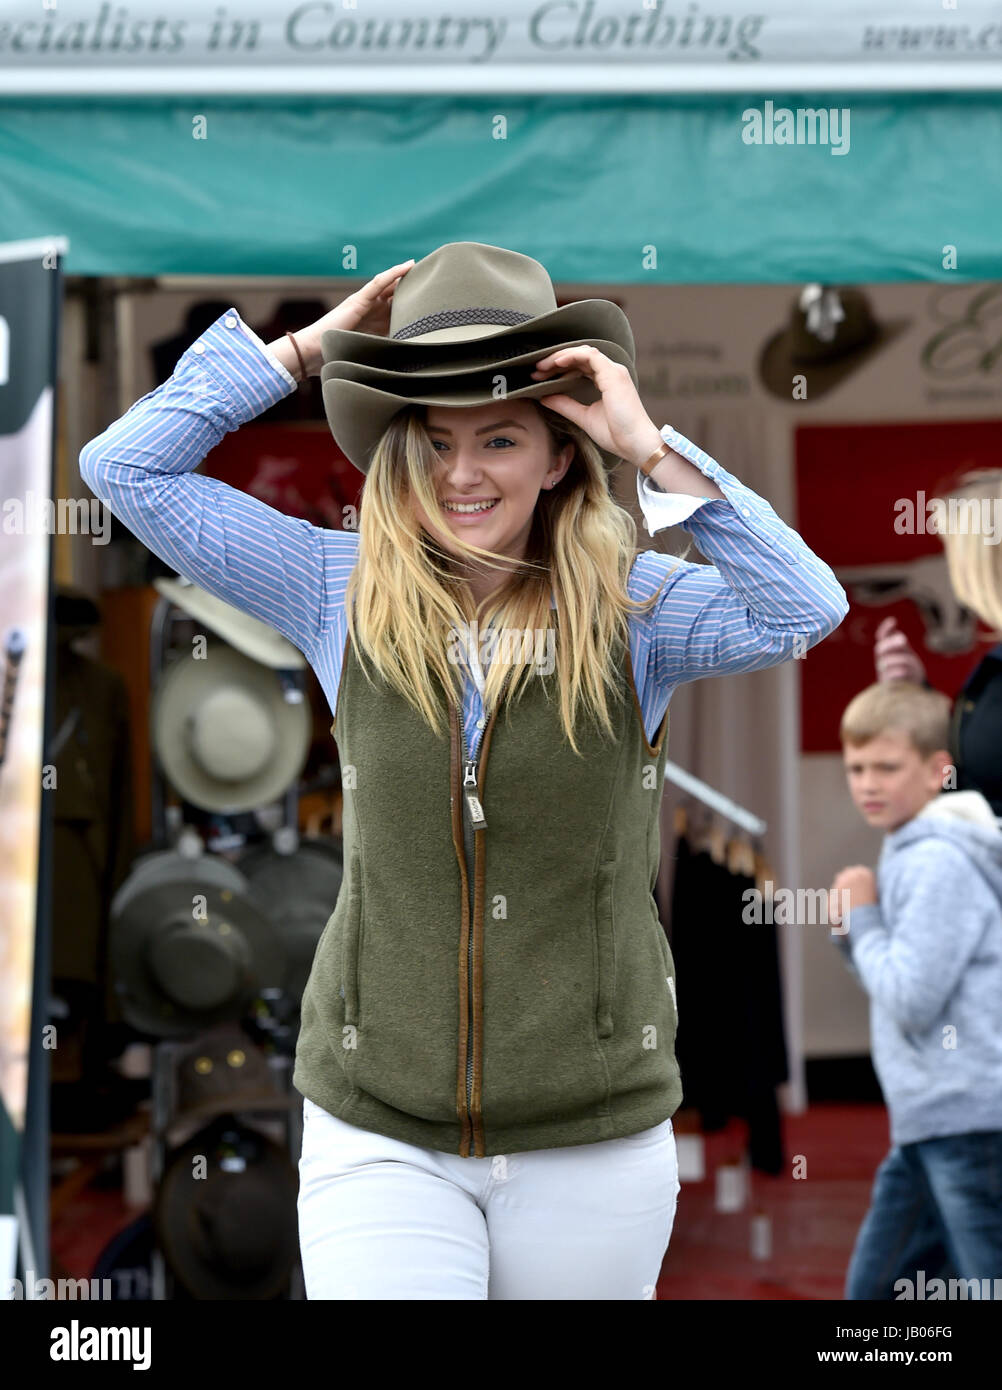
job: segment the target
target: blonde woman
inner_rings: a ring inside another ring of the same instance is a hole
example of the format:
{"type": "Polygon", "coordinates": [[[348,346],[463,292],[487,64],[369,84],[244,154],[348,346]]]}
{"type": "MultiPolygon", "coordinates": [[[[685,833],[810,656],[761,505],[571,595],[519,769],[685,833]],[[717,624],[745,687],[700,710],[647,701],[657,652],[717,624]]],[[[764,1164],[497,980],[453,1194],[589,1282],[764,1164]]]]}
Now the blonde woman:
{"type": "Polygon", "coordinates": [[[652,423],[637,393],[632,333],[617,306],[594,299],[558,308],[548,275],[531,257],[477,243],[455,243],[382,272],[318,322],[266,347],[231,310],[184,353],[172,378],[82,451],[81,473],[125,524],[180,573],[285,633],[312,662],[331,706],[344,786],[344,881],[304,991],[294,1082],[305,1098],[298,1223],[309,1299],[652,1299],[680,1191],[671,1119],[683,1095],[673,1047],[678,1016],[673,962],[652,895],[660,856],[659,818],[671,694],[684,681],[778,665],[823,639],[846,616],[846,597],[831,571],[760,497],[673,428],[652,423]],[[315,529],[193,470],[216,441],[319,372],[334,437],[365,476],[357,533],[315,529]],[[649,530],[681,523],[711,563],[699,565],[637,548],[635,524],[609,490],[615,463],[634,469],[649,530]]]}
{"type": "MultiPolygon", "coordinates": [[[[1002,546],[997,528],[1002,524],[1002,470],[982,469],[964,474],[957,486],[945,492],[939,514],[946,523],[941,529],[952,589],[959,602],[991,628],[994,645],[981,656],[954,702],[950,739],[956,774],[956,790],[979,790],[992,807],[995,816],[1002,819],[1002,641],[1002,546]]],[[[878,681],[905,680],[929,686],[922,661],[892,617],[883,620],[877,629],[874,655],[878,681]]]]}

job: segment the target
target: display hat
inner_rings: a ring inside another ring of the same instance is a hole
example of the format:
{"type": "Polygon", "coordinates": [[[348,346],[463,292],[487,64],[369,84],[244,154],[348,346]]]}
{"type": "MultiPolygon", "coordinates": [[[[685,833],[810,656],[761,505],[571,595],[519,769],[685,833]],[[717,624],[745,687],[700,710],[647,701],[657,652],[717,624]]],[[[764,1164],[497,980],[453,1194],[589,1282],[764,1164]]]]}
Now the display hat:
{"type": "Polygon", "coordinates": [[[264,1052],[254,1044],[237,1021],[227,1021],[203,1031],[185,1048],[177,1059],[175,1119],[198,1120],[241,1111],[289,1111],[299,1101],[280,1089],[264,1052]]]}
{"type": "Polygon", "coordinates": [[[304,669],[307,664],[304,655],[276,630],[263,622],[223,601],[188,580],[161,577],[154,580],[155,588],[183,611],[200,622],[246,656],[272,669],[304,669]]]}
{"type": "Polygon", "coordinates": [[[806,400],[810,402],[826,395],[908,327],[910,320],[900,319],[882,324],[878,323],[866,295],[857,288],[842,288],[814,283],[805,286],[791,306],[788,326],[771,336],[762,349],[759,358],[759,373],[763,384],[770,393],[786,401],[794,402],[793,377],[804,376],[806,384],[806,400]]]}
{"type": "Polygon", "coordinates": [[[192,654],[178,658],[166,670],[156,687],[151,712],[152,742],[164,773],[177,792],[195,807],[222,813],[244,812],[279,799],[297,779],[307,759],[312,733],[312,714],[298,687],[292,691],[277,673],[222,642],[211,642],[202,659],[192,654]]]}
{"type": "Polygon", "coordinates": [[[228,1116],[221,1116],[170,1155],[154,1201],[154,1224],[161,1251],[176,1280],[189,1297],[200,1300],[271,1300],[281,1296],[294,1269],[298,1253],[297,1203],[298,1179],[286,1150],[262,1133],[228,1116]]]}
{"type": "MultiPolygon", "coordinates": [[[[551,279],[541,263],[520,253],[473,241],[446,244],[412,266],[396,283],[390,310],[389,332],[386,336],[336,329],[322,334],[322,391],[328,421],[336,442],[356,468],[367,473],[373,450],[395,414],[408,404],[471,407],[498,401],[497,377],[504,377],[504,399],[538,399],[558,392],[592,405],[601,395],[591,379],[576,371],[538,381],[531,378],[536,360],[567,345],[590,344],[627,366],[636,385],[634,338],[624,311],[607,299],[588,299],[558,307],[551,279]]],[[[615,466],[619,458],[602,450],[607,469],[615,466]]]]}
{"type": "Polygon", "coordinates": [[[283,943],[286,957],[286,971],[283,987],[299,1007],[314,959],[319,939],[329,919],[341,886],[343,874],[343,852],[340,838],[300,837],[292,853],[280,853],[270,842],[248,845],[239,854],[237,865],[247,880],[254,900],[270,917],[283,943]]]}
{"type": "Polygon", "coordinates": [[[247,882],[235,867],[218,856],[204,855],[194,860],[170,850],[141,857],[112,900],[108,956],[125,1021],[142,1032],[162,1037],[185,1038],[217,1023],[241,1017],[263,988],[281,986],[286,964],[283,945],[270,918],[251,900],[247,882]]]}

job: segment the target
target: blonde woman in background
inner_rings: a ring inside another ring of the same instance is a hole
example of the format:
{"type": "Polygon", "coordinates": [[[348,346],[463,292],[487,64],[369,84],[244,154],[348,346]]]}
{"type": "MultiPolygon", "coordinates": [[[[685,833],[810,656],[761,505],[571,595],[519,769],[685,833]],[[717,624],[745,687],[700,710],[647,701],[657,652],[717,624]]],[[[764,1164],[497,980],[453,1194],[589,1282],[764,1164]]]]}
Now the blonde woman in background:
{"type": "MultiPolygon", "coordinates": [[[[980,523],[987,507],[995,523],[1002,517],[1002,470],[978,470],[964,475],[959,484],[943,496],[945,515],[969,520],[967,527],[946,524],[941,531],[953,592],[960,603],[993,629],[994,646],[983,655],[955,699],[951,724],[951,750],[957,770],[956,790],[980,790],[998,818],[1002,818],[1002,640],[1002,549],[994,523],[990,529],[980,523]]],[[[929,686],[924,665],[891,616],[878,625],[874,654],[878,681],[906,680],[929,686]]]]}

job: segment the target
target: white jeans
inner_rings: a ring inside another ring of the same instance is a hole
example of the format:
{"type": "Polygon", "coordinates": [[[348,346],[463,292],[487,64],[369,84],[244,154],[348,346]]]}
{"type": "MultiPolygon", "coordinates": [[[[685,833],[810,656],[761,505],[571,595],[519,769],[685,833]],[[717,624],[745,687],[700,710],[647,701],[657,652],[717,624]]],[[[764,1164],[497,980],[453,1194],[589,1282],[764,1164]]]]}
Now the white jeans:
{"type": "Polygon", "coordinates": [[[307,1299],[476,1300],[652,1300],[673,1224],[679,1188],[672,1120],[629,1137],[587,1144],[474,1159],[418,1147],[350,1125],[305,1099],[298,1207],[300,1244],[307,1299]]]}

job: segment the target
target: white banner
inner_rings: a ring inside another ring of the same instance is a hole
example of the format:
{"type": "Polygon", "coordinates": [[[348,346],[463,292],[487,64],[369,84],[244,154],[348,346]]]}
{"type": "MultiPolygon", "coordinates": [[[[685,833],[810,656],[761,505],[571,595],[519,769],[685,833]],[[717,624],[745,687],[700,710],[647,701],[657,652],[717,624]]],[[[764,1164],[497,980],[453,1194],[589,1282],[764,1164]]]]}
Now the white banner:
{"type": "Polygon", "coordinates": [[[159,0],[6,0],[0,8],[0,94],[285,92],[290,94],[371,92],[596,91],[771,90],[789,84],[812,89],[996,88],[1002,86],[1002,7],[994,0],[771,0],[713,4],[687,0],[507,0],[502,6],[478,0],[159,0]]]}

